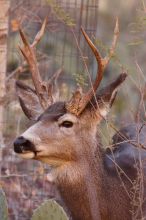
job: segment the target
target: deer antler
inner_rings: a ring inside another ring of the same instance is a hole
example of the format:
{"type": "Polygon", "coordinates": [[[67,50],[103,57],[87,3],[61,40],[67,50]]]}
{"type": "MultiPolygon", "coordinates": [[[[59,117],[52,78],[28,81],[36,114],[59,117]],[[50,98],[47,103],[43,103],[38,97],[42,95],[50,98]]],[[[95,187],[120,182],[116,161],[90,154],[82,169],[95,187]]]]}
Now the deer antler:
{"type": "Polygon", "coordinates": [[[44,110],[45,109],[51,104],[53,103],[52,86],[52,81],[56,79],[54,78],[58,78],[58,76],[62,71],[62,69],[59,70],[52,78],[49,82],[46,82],[42,81],[38,66],[36,56],[36,46],[41,39],[44,33],[47,21],[47,19],[45,19],[40,30],[36,35],[32,44],[29,44],[29,43],[24,33],[21,28],[20,28],[19,32],[24,45],[23,47],[19,47],[29,66],[32,77],[32,78],[36,92],[40,102],[40,103],[44,110]]]}
{"type": "Polygon", "coordinates": [[[69,112],[74,114],[78,116],[84,109],[88,103],[95,94],[97,89],[99,86],[103,76],[103,73],[110,60],[111,57],[113,56],[114,52],[116,46],[119,33],[119,26],[118,19],[116,19],[116,23],[114,31],[114,35],[111,48],[110,48],[108,56],[107,56],[104,58],[102,58],[99,52],[84,30],[85,29],[81,28],[83,35],[89,46],[94,54],[98,65],[98,69],[95,81],[92,87],[86,94],[82,95],[80,91],[78,90],[76,91],[70,101],[66,104],[66,108],[69,112]]]}

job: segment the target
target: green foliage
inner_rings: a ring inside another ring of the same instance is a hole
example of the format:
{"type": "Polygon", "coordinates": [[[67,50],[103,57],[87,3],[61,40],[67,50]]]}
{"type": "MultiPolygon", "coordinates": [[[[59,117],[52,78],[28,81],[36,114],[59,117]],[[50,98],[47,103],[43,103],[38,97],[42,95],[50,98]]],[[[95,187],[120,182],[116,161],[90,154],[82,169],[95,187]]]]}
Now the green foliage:
{"type": "Polygon", "coordinates": [[[6,198],[5,194],[1,188],[0,189],[0,220],[8,220],[8,210],[6,198]]]}
{"type": "Polygon", "coordinates": [[[73,75],[75,78],[77,85],[82,86],[80,87],[85,87],[89,84],[86,83],[87,79],[86,75],[84,74],[86,73],[79,72],[77,73],[73,73],[73,75]]]}
{"type": "Polygon", "coordinates": [[[67,25],[71,27],[75,26],[75,22],[65,10],[58,5],[59,4],[54,2],[56,1],[52,0],[47,0],[47,3],[51,6],[54,11],[56,16],[63,22],[67,25]]]}
{"type": "Polygon", "coordinates": [[[63,209],[58,203],[53,200],[49,200],[45,202],[35,210],[31,220],[69,220],[69,219],[63,209]]]}

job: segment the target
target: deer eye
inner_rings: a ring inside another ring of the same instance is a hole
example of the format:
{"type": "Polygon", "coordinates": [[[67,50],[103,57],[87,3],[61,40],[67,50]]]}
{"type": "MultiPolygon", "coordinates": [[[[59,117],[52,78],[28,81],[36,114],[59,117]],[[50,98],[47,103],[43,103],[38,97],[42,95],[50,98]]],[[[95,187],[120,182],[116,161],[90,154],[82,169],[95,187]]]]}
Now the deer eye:
{"type": "Polygon", "coordinates": [[[73,122],[69,121],[66,121],[62,122],[60,126],[64,127],[69,128],[73,126],[73,122]]]}

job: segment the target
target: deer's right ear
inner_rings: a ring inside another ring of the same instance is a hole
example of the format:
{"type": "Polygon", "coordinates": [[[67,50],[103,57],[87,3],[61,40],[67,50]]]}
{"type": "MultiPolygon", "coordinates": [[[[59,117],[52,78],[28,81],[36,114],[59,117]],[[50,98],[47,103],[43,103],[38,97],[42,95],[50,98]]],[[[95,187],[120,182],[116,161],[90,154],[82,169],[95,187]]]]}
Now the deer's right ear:
{"type": "Polygon", "coordinates": [[[38,117],[43,113],[43,109],[40,104],[38,97],[35,91],[35,90],[19,81],[16,81],[16,92],[19,99],[20,104],[23,111],[28,118],[32,120],[37,120],[38,117]]]}

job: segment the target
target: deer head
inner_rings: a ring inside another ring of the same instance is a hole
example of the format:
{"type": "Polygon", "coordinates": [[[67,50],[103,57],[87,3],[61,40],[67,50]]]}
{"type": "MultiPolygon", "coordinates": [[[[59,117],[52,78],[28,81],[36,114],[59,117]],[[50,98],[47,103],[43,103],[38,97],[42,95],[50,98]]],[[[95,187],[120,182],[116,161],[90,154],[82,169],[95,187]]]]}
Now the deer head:
{"type": "Polygon", "coordinates": [[[120,74],[115,81],[101,90],[97,91],[102,79],[104,71],[108,63],[114,52],[119,32],[117,19],[114,32],[113,42],[108,55],[103,59],[97,49],[88,36],[85,31],[81,28],[84,37],[92,51],[96,59],[98,65],[98,69],[95,81],[91,87],[86,93],[82,93],[78,88],[69,101],[63,102],[56,101],[53,91],[54,91],[53,85],[56,78],[61,71],[60,70],[47,82],[42,81],[37,64],[35,52],[35,47],[42,36],[46,25],[46,20],[45,20],[40,31],[36,36],[31,46],[21,28],[20,33],[24,46],[19,48],[20,49],[28,64],[31,72],[35,89],[30,88],[29,86],[17,81],[16,84],[16,89],[22,109],[27,117],[35,122],[34,124],[19,137],[14,141],[14,151],[19,154],[22,158],[33,159],[43,161],[51,165],[54,169],[66,167],[66,169],[70,165],[74,166],[78,160],[80,161],[84,154],[86,149],[89,151],[94,151],[97,144],[97,126],[103,118],[105,118],[111,107],[115,98],[118,88],[125,79],[126,77],[126,73],[120,74]]]}

